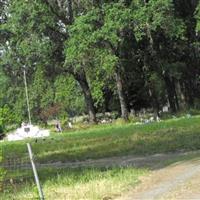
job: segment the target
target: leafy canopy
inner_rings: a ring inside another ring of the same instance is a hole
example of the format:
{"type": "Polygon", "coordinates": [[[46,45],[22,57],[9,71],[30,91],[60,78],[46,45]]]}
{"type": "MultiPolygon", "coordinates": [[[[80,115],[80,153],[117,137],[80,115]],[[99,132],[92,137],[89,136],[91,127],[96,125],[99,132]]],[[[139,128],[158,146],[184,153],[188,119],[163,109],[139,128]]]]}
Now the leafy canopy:
{"type": "Polygon", "coordinates": [[[172,0],[150,0],[146,3],[143,3],[139,1],[133,5],[133,9],[135,9],[134,16],[135,22],[134,31],[137,39],[140,40],[146,35],[147,29],[147,28],[152,32],[163,32],[165,36],[172,39],[173,38],[179,38],[183,37],[185,29],[185,26],[182,20],[176,17],[175,12],[174,5],[172,0]]]}

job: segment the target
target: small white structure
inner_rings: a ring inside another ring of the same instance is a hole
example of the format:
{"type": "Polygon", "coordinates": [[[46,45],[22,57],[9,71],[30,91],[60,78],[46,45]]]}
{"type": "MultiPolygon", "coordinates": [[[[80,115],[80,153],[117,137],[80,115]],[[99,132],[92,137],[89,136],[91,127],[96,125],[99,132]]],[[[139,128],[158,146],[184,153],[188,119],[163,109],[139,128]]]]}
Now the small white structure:
{"type": "Polygon", "coordinates": [[[169,106],[167,105],[165,105],[162,109],[163,112],[165,113],[169,112],[169,106]]]}
{"type": "Polygon", "coordinates": [[[19,127],[14,133],[8,134],[7,139],[9,141],[13,141],[22,140],[30,138],[37,138],[48,137],[50,134],[49,130],[40,130],[38,126],[28,125],[30,124],[26,125],[23,124],[20,129],[19,127]]]}
{"type": "Polygon", "coordinates": [[[73,127],[71,122],[68,122],[68,126],[71,130],[73,127]]]}
{"type": "Polygon", "coordinates": [[[156,119],[157,122],[160,122],[161,120],[159,116],[157,116],[156,119]]]}

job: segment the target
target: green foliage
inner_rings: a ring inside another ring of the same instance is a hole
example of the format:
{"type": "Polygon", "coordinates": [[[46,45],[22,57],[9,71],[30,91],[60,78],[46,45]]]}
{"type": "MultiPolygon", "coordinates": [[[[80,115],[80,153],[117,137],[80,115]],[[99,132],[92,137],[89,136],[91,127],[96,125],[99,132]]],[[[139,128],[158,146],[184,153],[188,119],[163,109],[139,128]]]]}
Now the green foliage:
{"type": "Polygon", "coordinates": [[[104,100],[103,97],[103,89],[105,84],[104,79],[99,78],[103,76],[97,75],[96,78],[92,79],[91,87],[92,89],[92,95],[95,100],[96,104],[99,105],[97,104],[102,104],[104,100]]]}
{"type": "Polygon", "coordinates": [[[69,114],[71,116],[78,115],[84,113],[85,109],[84,100],[82,95],[81,97],[81,92],[78,85],[77,84],[73,78],[69,76],[64,76],[62,75],[57,77],[54,87],[55,87],[55,102],[62,106],[61,107],[60,115],[66,116],[66,114],[69,114]]]}
{"type": "MultiPolygon", "coordinates": [[[[150,100],[149,88],[154,92],[153,99],[157,100],[160,108],[168,102],[173,102],[177,95],[179,101],[183,96],[185,108],[192,106],[198,107],[199,91],[198,83],[199,75],[198,67],[199,63],[198,41],[200,26],[200,4],[195,0],[193,4],[189,1],[156,0],[143,1],[139,0],[127,1],[99,1],[91,2],[83,0],[77,1],[72,1],[72,13],[68,3],[60,5],[60,1],[24,0],[13,0],[8,2],[6,0],[1,2],[0,15],[0,108],[7,104],[16,116],[14,120],[18,123],[27,117],[26,104],[24,91],[22,66],[26,66],[28,85],[30,96],[32,116],[36,122],[41,120],[40,113],[47,113],[54,107],[60,107],[59,117],[72,116],[86,112],[83,94],[76,82],[77,78],[73,75],[80,75],[82,71],[86,77],[84,81],[86,81],[98,112],[111,111],[119,111],[119,105],[117,99],[116,83],[114,82],[115,74],[119,70],[122,76],[122,87],[127,98],[128,107],[135,110],[149,107],[153,107],[150,100]],[[170,87],[175,87],[173,94],[169,95],[170,87]],[[69,20],[70,11],[74,19],[69,20]],[[180,86],[180,92],[176,85],[177,81],[180,86]],[[168,78],[169,84],[165,79],[168,78]]],[[[176,105],[177,109],[182,106],[176,105]]]]}
{"type": "Polygon", "coordinates": [[[123,38],[121,37],[121,33],[119,32],[123,32],[125,28],[130,28],[133,24],[132,10],[124,6],[123,3],[114,3],[112,4],[105,4],[103,8],[104,18],[104,24],[101,28],[98,35],[98,32],[97,35],[97,39],[102,39],[109,42],[109,43],[113,46],[111,47],[116,49],[123,38]]]}
{"type": "Polygon", "coordinates": [[[117,56],[113,55],[113,53],[109,50],[104,49],[104,50],[101,49],[96,51],[99,53],[97,59],[99,56],[99,62],[103,69],[110,74],[112,74],[114,69],[115,69],[115,67],[119,60],[117,56]]]}
{"type": "Polygon", "coordinates": [[[156,73],[151,73],[149,78],[149,82],[150,88],[154,89],[154,90],[156,93],[158,97],[163,97],[164,93],[163,95],[164,86],[164,83],[160,76],[156,73]]]}
{"type": "Polygon", "coordinates": [[[66,52],[66,64],[73,64],[77,67],[80,67],[82,63],[83,64],[88,60],[86,56],[88,56],[89,47],[90,47],[92,41],[91,38],[91,33],[94,31],[95,27],[94,23],[99,20],[99,10],[95,9],[94,9],[85,15],[76,18],[75,22],[71,27],[70,25],[69,35],[70,33],[70,38],[66,43],[65,54],[66,52]]]}
{"type": "Polygon", "coordinates": [[[128,123],[122,118],[118,118],[114,123],[117,125],[124,125],[128,123]]]}
{"type": "Polygon", "coordinates": [[[10,105],[16,114],[18,123],[22,121],[27,114],[26,111],[26,106],[23,81],[23,66],[26,66],[27,77],[30,94],[31,100],[31,108],[36,119],[38,119],[40,109],[52,103],[53,99],[52,89],[51,88],[48,81],[45,80],[45,75],[41,71],[41,66],[47,66],[49,63],[49,57],[52,50],[52,46],[49,37],[44,36],[44,32],[49,28],[55,25],[55,19],[50,11],[49,7],[39,0],[33,2],[27,1],[15,1],[15,0],[10,3],[8,10],[10,14],[6,23],[2,25],[2,28],[9,32],[10,36],[9,40],[4,47],[4,52],[2,56],[1,64],[9,77],[10,77],[10,86],[11,90],[6,92],[10,105]]]}
{"type": "Polygon", "coordinates": [[[20,0],[12,0],[8,11],[11,14],[8,19],[8,23],[6,23],[6,27],[12,32],[20,37],[22,36],[26,38],[29,32],[33,33],[37,33],[37,34],[42,32],[47,29],[47,25],[52,26],[54,26],[54,22],[53,20],[54,18],[51,12],[49,7],[40,0],[31,1],[27,0],[28,1],[20,0]]]}
{"type": "Polygon", "coordinates": [[[86,68],[88,73],[91,84],[92,92],[93,96],[96,101],[96,105],[103,102],[103,89],[108,79],[108,77],[113,75],[113,72],[116,68],[119,62],[119,58],[116,51],[118,47],[123,39],[120,32],[124,31],[125,28],[129,28],[132,24],[132,20],[131,9],[126,8],[122,3],[112,3],[110,4],[104,4],[102,8],[96,8],[89,11],[84,15],[80,16],[76,18],[74,24],[70,28],[70,37],[66,44],[65,50],[66,58],[65,65],[69,67],[74,66],[74,70],[78,70],[81,66],[82,67],[86,68]],[[90,74],[96,74],[93,76],[90,74]]]}
{"type": "Polygon", "coordinates": [[[11,125],[15,122],[15,118],[16,118],[15,114],[10,110],[8,106],[4,106],[3,108],[0,108],[0,133],[3,133],[5,131],[6,127],[6,126],[11,125]]]}
{"type": "Polygon", "coordinates": [[[103,61],[102,65],[106,68],[110,67],[115,66],[118,59],[113,51],[115,51],[122,39],[119,34],[120,31],[123,31],[124,28],[128,28],[132,23],[131,9],[126,8],[120,3],[114,3],[112,4],[105,4],[102,9],[94,9],[90,11],[85,15],[76,18],[75,23],[71,26],[70,31],[70,38],[66,45],[66,62],[73,63],[79,62],[77,66],[87,63],[87,60],[91,58],[90,54],[92,55],[92,59],[103,61]],[[95,48],[99,42],[101,47],[102,42],[103,48],[95,48]],[[106,46],[103,45],[105,42],[106,46]],[[108,48],[103,49],[107,46],[108,48]]]}
{"type": "Polygon", "coordinates": [[[46,81],[45,71],[44,67],[40,66],[38,66],[36,70],[35,75],[33,80],[33,84],[30,88],[29,86],[30,100],[30,105],[31,109],[35,116],[37,116],[40,120],[40,114],[42,111],[44,109],[53,104],[53,100],[54,96],[52,89],[47,79],[46,81]]]}
{"type": "Polygon", "coordinates": [[[48,7],[43,3],[39,0],[33,2],[20,0],[13,0],[10,5],[8,11],[10,15],[7,20],[7,23],[3,24],[2,28],[9,32],[12,36],[9,41],[6,48],[6,52],[3,54],[3,58],[4,64],[8,65],[21,67],[25,64],[30,67],[41,61],[44,65],[46,59],[51,51],[51,45],[48,37],[44,37],[43,32],[47,30],[48,27],[54,26],[54,19],[48,7]]]}
{"type": "Polygon", "coordinates": [[[10,82],[9,79],[5,74],[2,69],[1,67],[0,70],[0,107],[3,107],[7,102],[8,104],[8,100],[6,99],[5,92],[8,92],[9,82],[10,82]]]}
{"type": "Polygon", "coordinates": [[[199,31],[200,31],[200,3],[199,3],[197,8],[196,9],[195,18],[196,16],[197,23],[196,30],[199,31]]]}
{"type": "Polygon", "coordinates": [[[0,69],[0,87],[2,88],[6,86],[4,85],[6,85],[8,81],[8,77],[3,73],[2,69],[0,69]]]}
{"type": "MultiPolygon", "coordinates": [[[[193,116],[198,115],[200,115],[200,110],[198,109],[193,108],[189,109],[188,113],[193,116]]],[[[199,105],[199,104],[198,103],[198,105],[199,105]]]]}
{"type": "Polygon", "coordinates": [[[153,1],[155,0],[151,0],[147,2],[149,3],[138,3],[134,5],[135,10],[134,15],[135,24],[134,29],[137,39],[142,39],[146,34],[148,29],[153,32],[163,32],[166,37],[171,38],[184,38],[185,26],[182,20],[176,17],[174,9],[173,1],[171,0],[161,0],[153,1]]]}

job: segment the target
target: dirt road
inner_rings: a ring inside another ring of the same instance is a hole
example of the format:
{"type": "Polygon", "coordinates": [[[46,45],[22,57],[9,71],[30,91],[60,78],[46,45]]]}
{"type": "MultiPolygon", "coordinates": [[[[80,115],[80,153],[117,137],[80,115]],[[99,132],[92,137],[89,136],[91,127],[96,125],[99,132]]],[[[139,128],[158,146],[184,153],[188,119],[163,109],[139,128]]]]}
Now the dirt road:
{"type": "MultiPolygon", "coordinates": [[[[157,154],[149,156],[143,157],[126,156],[122,157],[117,157],[107,158],[96,160],[90,160],[72,163],[51,163],[56,167],[69,167],[73,168],[80,167],[107,167],[122,166],[147,167],[153,171],[149,176],[141,178],[141,183],[135,188],[127,193],[116,199],[117,200],[174,200],[178,199],[183,200],[191,200],[196,199],[200,200],[200,151],[195,152],[180,153],[162,154],[157,154]]],[[[40,166],[44,168],[44,165],[40,166]]]]}
{"type": "Polygon", "coordinates": [[[196,199],[200,200],[200,157],[185,161],[177,162],[161,169],[153,171],[149,176],[142,179],[140,184],[135,188],[126,194],[116,199],[118,200],[155,200],[153,199],[160,200],[173,200],[177,199],[186,200],[191,200],[196,199]]]}
{"type": "MultiPolygon", "coordinates": [[[[104,158],[96,160],[91,160],[71,162],[63,162],[40,164],[42,163],[36,163],[38,168],[62,168],[99,167],[128,167],[136,167],[149,168],[152,172],[147,177],[143,177],[140,184],[133,189],[132,189],[127,193],[116,199],[117,200],[169,200],[173,199],[189,200],[196,199],[200,200],[200,151],[193,152],[180,152],[164,154],[158,154],[147,156],[128,156],[116,157],[104,158]]],[[[20,167],[23,169],[32,167],[29,165],[20,167]]]]}

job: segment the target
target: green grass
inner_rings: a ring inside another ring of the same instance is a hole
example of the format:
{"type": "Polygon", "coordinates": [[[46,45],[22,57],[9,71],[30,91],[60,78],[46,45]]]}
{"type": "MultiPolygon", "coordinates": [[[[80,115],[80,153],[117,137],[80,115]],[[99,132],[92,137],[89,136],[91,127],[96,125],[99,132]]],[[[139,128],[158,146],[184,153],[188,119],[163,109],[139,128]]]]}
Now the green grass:
{"type": "MultiPolygon", "coordinates": [[[[39,174],[43,188],[46,199],[51,200],[60,200],[69,199],[67,200],[84,199],[91,200],[107,198],[112,198],[121,194],[131,188],[139,182],[138,177],[147,173],[147,170],[143,169],[125,168],[114,168],[112,169],[85,169],[63,170],[55,170],[51,169],[41,170],[39,174]]],[[[5,200],[16,199],[14,200],[29,199],[37,199],[38,197],[37,191],[32,181],[23,185],[13,188],[13,191],[11,193],[9,190],[5,193],[1,195],[0,199],[5,200]]]]}
{"type": "MultiPolygon", "coordinates": [[[[128,124],[124,125],[109,125],[98,128],[95,128],[87,130],[64,133],[60,134],[52,133],[51,137],[44,140],[39,139],[36,144],[35,140],[28,141],[32,144],[33,151],[38,161],[42,163],[61,161],[72,161],[90,159],[94,159],[113,156],[117,156],[130,154],[135,155],[147,155],[157,153],[162,153],[180,151],[187,151],[200,149],[200,117],[195,117],[187,119],[185,118],[163,121],[164,122],[141,125],[128,124]]],[[[6,156],[16,156],[21,157],[27,153],[26,144],[27,141],[22,141],[18,142],[8,142],[2,143],[6,152],[6,156]]]]}
{"type": "MultiPolygon", "coordinates": [[[[125,155],[147,155],[157,153],[163,153],[181,151],[188,151],[200,149],[200,116],[190,118],[182,118],[164,121],[157,123],[138,125],[132,124],[96,126],[86,130],[67,132],[60,134],[52,133],[50,138],[37,140],[28,140],[31,144],[36,160],[42,163],[62,161],[64,162],[91,159],[96,159],[105,157],[125,155]]],[[[52,169],[40,170],[39,174],[47,199],[103,199],[108,199],[119,195],[135,185],[138,181],[138,177],[147,173],[147,169],[123,168],[113,168],[109,169],[59,169],[61,170],[52,169]]],[[[1,195],[0,199],[6,200],[11,199],[37,198],[37,191],[33,183],[33,175],[26,171],[21,171],[10,173],[10,176],[17,177],[24,174],[32,177],[32,181],[28,180],[28,182],[18,184],[10,191],[1,195]]],[[[0,143],[0,147],[4,148],[4,156],[27,158],[27,154],[26,141],[20,141],[18,142],[6,142],[0,143]]]]}

